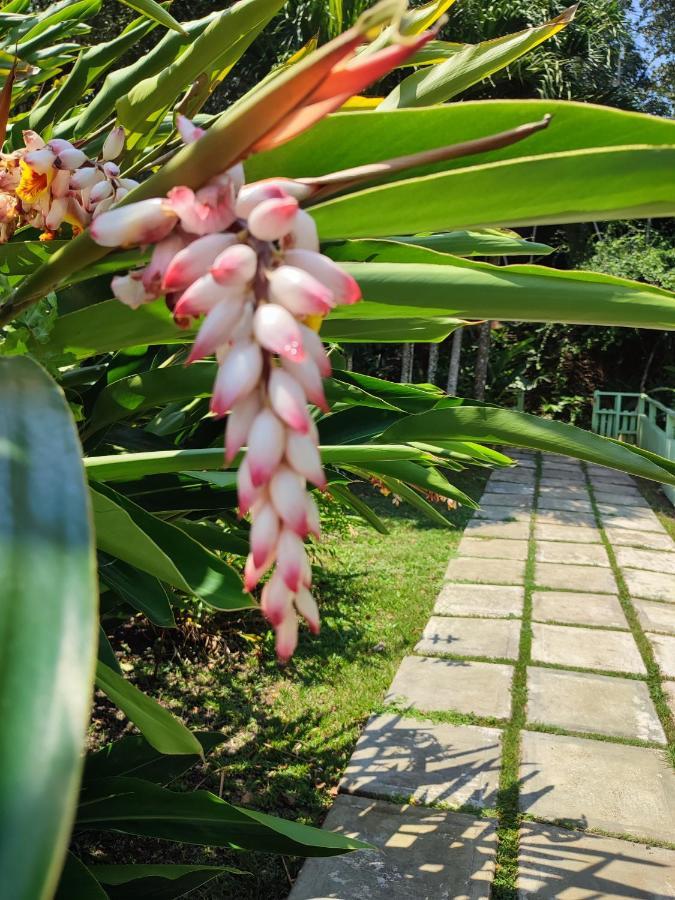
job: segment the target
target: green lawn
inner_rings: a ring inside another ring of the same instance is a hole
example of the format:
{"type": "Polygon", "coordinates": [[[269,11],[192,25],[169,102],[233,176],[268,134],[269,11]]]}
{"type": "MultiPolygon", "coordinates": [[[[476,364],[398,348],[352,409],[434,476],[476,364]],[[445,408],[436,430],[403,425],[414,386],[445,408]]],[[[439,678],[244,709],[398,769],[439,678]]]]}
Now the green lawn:
{"type": "MultiPolygon", "coordinates": [[[[322,633],[314,639],[305,630],[291,665],[281,670],[274,660],[272,636],[258,616],[206,618],[160,639],[157,632],[138,633],[138,627],[116,635],[116,650],[123,650],[126,635],[135,642],[127,661],[137,684],[177,712],[195,730],[221,730],[228,742],[202,766],[194,770],[185,786],[207,788],[232,802],[319,825],[333,800],[338,782],[363,725],[387,689],[402,657],[414,646],[428,618],[451,551],[457,544],[471,510],[458,509],[448,513],[452,528],[434,526],[411,510],[368,488],[367,500],[391,529],[385,536],[353,519],[336,520],[315,557],[315,581],[322,614],[322,633]]],[[[230,883],[227,875],[198,897],[215,899],[230,896],[276,900],[285,897],[302,861],[255,854],[230,854],[168,844],[158,841],[132,841],[120,838],[115,844],[87,846],[101,860],[129,861],[132,853],[139,861],[230,862],[253,873],[230,883]]],[[[481,473],[452,479],[473,496],[480,496],[484,479],[481,473]]],[[[109,717],[103,704],[100,708],[98,739],[120,730],[123,724],[109,717]]]]}

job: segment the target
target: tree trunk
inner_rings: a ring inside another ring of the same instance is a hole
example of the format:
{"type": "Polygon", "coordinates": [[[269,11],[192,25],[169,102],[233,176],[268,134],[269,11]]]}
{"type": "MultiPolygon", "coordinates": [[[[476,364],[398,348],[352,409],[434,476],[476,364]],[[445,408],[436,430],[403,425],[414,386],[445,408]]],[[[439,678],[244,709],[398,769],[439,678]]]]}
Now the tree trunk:
{"type": "Polygon", "coordinates": [[[459,327],[453,333],[447,385],[447,393],[454,396],[457,392],[460,368],[462,339],[463,337],[463,327],[459,327]]]}
{"type": "Polygon", "coordinates": [[[403,344],[403,346],[400,383],[410,383],[412,379],[414,352],[414,344],[410,343],[403,344]]]}
{"type": "Polygon", "coordinates": [[[427,380],[430,384],[434,384],[435,382],[438,365],[440,344],[438,343],[431,343],[429,346],[428,369],[427,374],[427,380]]]}
{"type": "Polygon", "coordinates": [[[479,338],[474,377],[474,398],[478,400],[484,401],[487,378],[492,322],[486,321],[479,326],[479,338]]]}

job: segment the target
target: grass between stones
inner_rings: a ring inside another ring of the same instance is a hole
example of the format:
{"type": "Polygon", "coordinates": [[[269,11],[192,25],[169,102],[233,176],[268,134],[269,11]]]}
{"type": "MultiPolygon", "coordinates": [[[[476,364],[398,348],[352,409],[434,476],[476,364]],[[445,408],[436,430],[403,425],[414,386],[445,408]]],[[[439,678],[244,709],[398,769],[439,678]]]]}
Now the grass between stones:
{"type": "MultiPolygon", "coordinates": [[[[668,741],[667,755],[671,764],[675,767],[675,723],[662,688],[661,674],[650,644],[640,623],[625,582],[622,571],[618,564],[614,550],[606,534],[600,514],[591,481],[588,478],[588,486],[598,526],[618,587],[619,598],[632,634],[647,670],[647,682],[650,694],[668,741]]],[[[668,517],[663,514],[659,516],[662,521],[668,517]]],[[[672,528],[672,519],[665,527],[672,528]]],[[[654,498],[647,495],[647,499],[653,502],[654,498]]],[[[675,536],[675,527],[672,534],[675,536]]]]}

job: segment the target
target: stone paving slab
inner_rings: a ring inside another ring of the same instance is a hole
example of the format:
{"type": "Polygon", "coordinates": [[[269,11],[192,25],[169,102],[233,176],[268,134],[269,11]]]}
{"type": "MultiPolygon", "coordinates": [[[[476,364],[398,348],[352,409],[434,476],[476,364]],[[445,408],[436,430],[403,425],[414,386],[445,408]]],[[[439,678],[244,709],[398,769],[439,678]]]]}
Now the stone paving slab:
{"type": "Polygon", "coordinates": [[[531,518],[531,511],[529,506],[523,509],[493,505],[482,505],[479,509],[474,512],[474,518],[496,522],[502,521],[509,522],[508,521],[529,523],[531,518]]]}
{"type": "Polygon", "coordinates": [[[452,616],[478,616],[492,618],[500,618],[512,616],[521,617],[524,603],[524,586],[512,586],[453,583],[444,583],[434,606],[434,614],[452,616]]]}
{"type": "Polygon", "coordinates": [[[591,669],[639,674],[646,674],[645,667],[631,633],[568,626],[533,623],[532,657],[533,661],[577,668],[591,669]]]}
{"type": "Polygon", "coordinates": [[[629,593],[634,597],[657,600],[675,603],[675,575],[663,574],[627,568],[622,571],[629,593]]]}
{"type": "Polygon", "coordinates": [[[630,476],[617,470],[605,469],[601,471],[595,469],[588,466],[589,475],[592,483],[621,485],[635,487],[635,480],[630,476]]]}
{"type": "Polygon", "coordinates": [[[365,841],[376,848],[325,858],[314,858],[306,861],[288,900],[311,900],[331,898],[370,900],[386,897],[390,900],[458,900],[488,900],[495,870],[496,840],[495,822],[485,819],[479,820],[467,815],[394,804],[355,796],[338,796],[324,823],[324,829],[365,841]]]}
{"type": "Polygon", "coordinates": [[[675,843],[675,771],[667,764],[663,751],[615,744],[576,737],[524,731],[521,735],[521,781],[520,810],[539,818],[572,821],[582,827],[675,843]]]}
{"type": "Polygon", "coordinates": [[[564,483],[560,482],[553,485],[548,485],[545,479],[540,482],[539,491],[541,496],[545,496],[563,498],[579,498],[588,500],[590,496],[585,483],[564,483]]]}
{"type": "Polygon", "coordinates": [[[675,678],[675,637],[666,635],[647,633],[647,637],[651,645],[657,663],[663,675],[668,678],[675,678]]]}
{"type": "Polygon", "coordinates": [[[594,515],[590,513],[583,513],[571,511],[538,509],[536,516],[537,522],[570,526],[584,525],[584,526],[596,527],[596,520],[594,515]]]}
{"type": "Polygon", "coordinates": [[[603,520],[607,520],[608,517],[615,518],[627,518],[636,522],[636,527],[641,528],[647,523],[654,523],[660,526],[660,522],[652,510],[633,506],[598,502],[598,510],[603,520]]]}
{"type": "Polygon", "coordinates": [[[632,601],[643,629],[655,632],[662,632],[675,635],[675,604],[640,599],[636,599],[632,601]]]}
{"type": "Polygon", "coordinates": [[[611,570],[597,566],[556,563],[537,562],[535,568],[535,581],[537,586],[561,590],[572,590],[586,592],[616,593],[617,588],[615,580],[611,570]]]}
{"type": "Polygon", "coordinates": [[[593,510],[590,500],[574,499],[566,499],[555,497],[549,497],[545,495],[539,497],[537,504],[538,510],[572,511],[588,514],[592,514],[593,510]]]}
{"type": "Polygon", "coordinates": [[[504,659],[517,659],[521,621],[513,619],[484,619],[432,616],[427,623],[421,638],[414,649],[416,653],[427,655],[450,655],[504,659]]]}
{"type": "Polygon", "coordinates": [[[571,542],[583,544],[602,544],[602,540],[600,532],[597,528],[584,525],[564,525],[550,524],[546,522],[537,521],[535,525],[534,534],[535,538],[539,541],[554,541],[571,542]]]}
{"type": "Polygon", "coordinates": [[[524,584],[525,564],[523,560],[478,559],[467,557],[461,557],[450,560],[445,575],[445,580],[490,584],[507,584],[520,585],[524,584]]]}
{"type": "Polygon", "coordinates": [[[536,561],[548,563],[570,563],[610,568],[610,563],[605,548],[600,544],[587,544],[541,541],[537,541],[536,546],[536,561]]]}
{"type": "Polygon", "coordinates": [[[534,469],[506,469],[502,470],[495,470],[488,480],[488,484],[498,482],[523,483],[534,484],[536,477],[534,469]]]}
{"type": "Polygon", "coordinates": [[[630,514],[624,513],[616,513],[611,511],[619,508],[616,507],[599,507],[604,528],[623,528],[635,531],[652,532],[665,535],[669,534],[655,515],[642,514],[639,510],[630,514]]]}
{"type": "Polygon", "coordinates": [[[617,595],[563,591],[534,591],[532,598],[534,621],[548,621],[578,625],[602,626],[627,630],[628,624],[617,595]]]}
{"type": "Polygon", "coordinates": [[[638,491],[632,491],[628,489],[622,489],[619,493],[617,490],[613,491],[605,491],[595,488],[594,493],[597,504],[617,505],[621,507],[628,507],[632,509],[641,509],[650,510],[651,507],[638,491]]]}
{"type": "Polygon", "coordinates": [[[461,541],[458,548],[458,555],[462,556],[498,559],[509,559],[526,560],[528,555],[528,540],[499,539],[495,538],[487,540],[478,537],[464,536],[461,541]]]}
{"type": "Polygon", "coordinates": [[[385,698],[385,703],[411,706],[423,712],[448,711],[498,718],[509,718],[511,713],[511,684],[514,670],[510,665],[409,656],[404,658],[385,698]]]}
{"type": "Polygon", "coordinates": [[[532,497],[528,497],[517,494],[509,494],[498,492],[492,492],[486,489],[479,501],[481,505],[490,506],[511,507],[519,509],[524,509],[531,510],[532,504],[532,497]]]}
{"type": "Polygon", "coordinates": [[[632,546],[652,550],[664,550],[675,551],[675,543],[667,533],[662,534],[621,528],[606,527],[605,530],[609,542],[614,546],[632,546]]]}
{"type": "Polygon", "coordinates": [[[622,547],[618,547],[615,551],[618,564],[623,567],[635,568],[660,573],[666,573],[675,575],[675,551],[661,551],[622,547]]]}
{"type": "Polygon", "coordinates": [[[617,737],[632,738],[666,744],[666,739],[646,684],[640,681],[611,676],[529,667],[527,674],[528,697],[526,714],[528,722],[557,727],[568,731],[585,732],[617,737]]]}
{"type": "Polygon", "coordinates": [[[469,805],[480,808],[494,807],[498,787],[501,752],[501,730],[492,728],[435,724],[431,721],[406,718],[393,714],[382,714],[370,719],[360,737],[339,786],[343,793],[368,795],[378,798],[409,798],[422,803],[444,803],[455,806],[469,805]]]}
{"type": "Polygon", "coordinates": [[[506,482],[491,482],[490,480],[488,489],[490,492],[497,493],[515,494],[521,496],[531,497],[534,493],[534,483],[530,484],[524,484],[510,481],[506,482]]]}
{"type": "Polygon", "coordinates": [[[467,523],[465,534],[472,537],[475,536],[482,538],[490,537],[499,539],[522,540],[528,540],[530,527],[529,520],[522,522],[492,522],[473,518],[467,523]]]}
{"type": "Polygon", "coordinates": [[[562,898],[566,900],[589,900],[595,898],[610,900],[666,900],[675,896],[675,851],[592,834],[586,834],[526,821],[520,828],[518,892],[519,900],[562,898]]]}

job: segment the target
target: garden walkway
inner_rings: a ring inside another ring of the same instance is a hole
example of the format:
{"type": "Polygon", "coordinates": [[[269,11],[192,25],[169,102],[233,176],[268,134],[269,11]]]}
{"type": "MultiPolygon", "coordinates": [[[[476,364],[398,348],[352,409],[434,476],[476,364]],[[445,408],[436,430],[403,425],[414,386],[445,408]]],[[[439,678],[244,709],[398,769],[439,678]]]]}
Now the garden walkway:
{"type": "Polygon", "coordinates": [[[520,452],[518,468],[494,472],[449,568],[433,612],[412,656],[404,658],[383,705],[367,723],[342,780],[339,796],[324,825],[367,840],[383,849],[307,862],[291,894],[292,900],[313,898],[449,900],[489,898],[671,898],[675,896],[675,777],[666,743],[675,736],[675,546],[629,476],[556,457],[520,452]]]}

